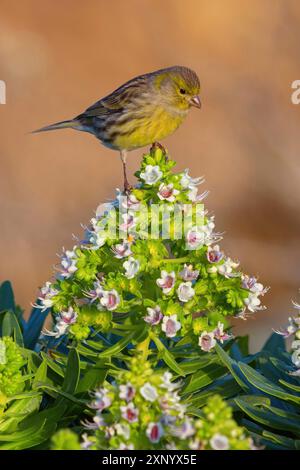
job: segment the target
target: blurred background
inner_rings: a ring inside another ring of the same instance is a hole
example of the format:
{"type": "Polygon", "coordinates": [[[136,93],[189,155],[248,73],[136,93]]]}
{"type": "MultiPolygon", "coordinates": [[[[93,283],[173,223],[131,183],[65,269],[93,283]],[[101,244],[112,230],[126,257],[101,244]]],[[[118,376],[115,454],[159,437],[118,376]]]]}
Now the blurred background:
{"type": "MultiPolygon", "coordinates": [[[[222,247],[232,258],[240,260],[243,271],[259,276],[260,281],[272,288],[264,299],[268,310],[257,313],[249,322],[236,321],[235,333],[251,332],[251,350],[256,350],[274,328],[284,325],[292,311],[291,300],[300,300],[299,208],[300,204],[300,107],[291,103],[291,83],[300,77],[300,2],[291,0],[114,0],[63,0],[59,3],[48,0],[1,0],[0,37],[0,77],[7,85],[7,104],[0,106],[0,156],[1,160],[0,191],[1,219],[0,242],[1,255],[0,280],[9,279],[13,282],[17,302],[28,312],[40,286],[49,279],[61,247],[73,247],[72,234],[82,234],[80,223],[87,223],[98,204],[114,196],[114,188],[121,186],[121,166],[117,154],[103,147],[90,135],[69,130],[33,135],[29,131],[56,121],[71,118],[133,76],[175,64],[190,66],[199,74],[202,85],[202,110],[193,110],[177,132],[163,142],[178,163],[178,170],[190,167],[192,176],[205,175],[205,189],[211,190],[205,206],[216,215],[217,230],[225,232],[222,247]]],[[[129,167],[132,182],[142,151],[130,154],[129,167]]]]}

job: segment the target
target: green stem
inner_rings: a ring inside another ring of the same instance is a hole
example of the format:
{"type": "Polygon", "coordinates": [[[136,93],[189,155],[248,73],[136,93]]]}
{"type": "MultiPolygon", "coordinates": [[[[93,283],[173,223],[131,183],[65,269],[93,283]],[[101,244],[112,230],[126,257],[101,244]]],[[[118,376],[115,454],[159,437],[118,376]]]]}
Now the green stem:
{"type": "Polygon", "coordinates": [[[146,339],[137,345],[137,350],[142,353],[141,355],[141,359],[146,362],[149,352],[150,337],[148,336],[146,339]]]}
{"type": "Polygon", "coordinates": [[[166,263],[184,263],[189,261],[189,258],[187,257],[183,257],[179,258],[173,258],[165,259],[161,260],[161,264],[166,263]]]}

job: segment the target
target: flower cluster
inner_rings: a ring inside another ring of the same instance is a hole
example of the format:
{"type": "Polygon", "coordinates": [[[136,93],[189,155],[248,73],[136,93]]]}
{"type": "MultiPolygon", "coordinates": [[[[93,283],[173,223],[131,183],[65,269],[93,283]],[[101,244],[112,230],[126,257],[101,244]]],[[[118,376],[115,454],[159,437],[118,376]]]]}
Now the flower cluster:
{"type": "Polygon", "coordinates": [[[291,357],[292,362],[297,370],[291,372],[291,375],[300,376],[300,305],[294,302],[294,306],[298,312],[298,316],[289,317],[289,322],[286,328],[282,330],[278,330],[275,332],[287,338],[293,336],[294,338],[291,345],[292,352],[291,357]]]}
{"type": "Polygon", "coordinates": [[[84,240],[78,240],[72,250],[64,250],[53,282],[47,282],[40,292],[38,306],[43,310],[50,308],[54,319],[53,331],[48,333],[58,338],[67,335],[78,340],[87,339],[92,329],[104,333],[124,322],[128,325],[142,324],[153,335],[164,334],[166,338],[174,339],[186,336],[204,351],[210,351],[218,341],[222,342],[228,338],[229,317],[238,316],[242,318],[262,308],[260,297],[267,291],[256,279],[242,274],[237,263],[223,253],[219,247],[220,234],[215,232],[214,218],[208,215],[202,202],[207,192],[198,193],[198,187],[203,182],[203,178],[192,178],[187,170],[177,173],[171,171],[175,163],[159,148],[154,146],[143,158],[140,170],[136,174],[139,182],[127,197],[119,191],[115,200],[98,208],[89,226],[85,228],[84,240]]]}
{"type": "Polygon", "coordinates": [[[85,449],[118,449],[122,450],[131,449],[214,449],[218,450],[237,449],[249,449],[251,440],[246,437],[243,429],[237,426],[231,415],[231,409],[217,396],[209,400],[204,412],[205,418],[197,419],[188,416],[188,410],[179,397],[180,384],[172,381],[172,376],[169,372],[161,373],[153,371],[148,362],[141,361],[137,356],[131,360],[131,368],[127,371],[122,371],[112,385],[108,383],[94,393],[92,402],[90,406],[95,412],[92,422],[83,423],[87,430],[83,435],[81,446],[85,449]]]}
{"type": "Polygon", "coordinates": [[[0,340],[0,410],[3,405],[5,405],[6,397],[11,396],[23,390],[24,383],[21,370],[25,363],[25,361],[21,353],[20,347],[9,337],[2,337],[0,340]]]}
{"type": "Polygon", "coordinates": [[[253,441],[245,433],[244,429],[238,426],[232,417],[232,409],[224,402],[220,396],[214,395],[207,400],[207,404],[203,409],[203,418],[196,421],[195,426],[196,430],[189,447],[194,450],[254,450],[253,441]]]}

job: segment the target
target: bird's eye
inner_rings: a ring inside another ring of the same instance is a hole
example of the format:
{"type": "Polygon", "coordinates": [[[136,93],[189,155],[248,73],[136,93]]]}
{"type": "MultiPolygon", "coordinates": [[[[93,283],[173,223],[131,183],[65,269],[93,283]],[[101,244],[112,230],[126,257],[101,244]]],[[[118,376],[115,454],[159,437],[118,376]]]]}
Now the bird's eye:
{"type": "Polygon", "coordinates": [[[182,88],[181,87],[179,91],[181,92],[179,93],[183,95],[186,94],[186,90],[182,88]]]}

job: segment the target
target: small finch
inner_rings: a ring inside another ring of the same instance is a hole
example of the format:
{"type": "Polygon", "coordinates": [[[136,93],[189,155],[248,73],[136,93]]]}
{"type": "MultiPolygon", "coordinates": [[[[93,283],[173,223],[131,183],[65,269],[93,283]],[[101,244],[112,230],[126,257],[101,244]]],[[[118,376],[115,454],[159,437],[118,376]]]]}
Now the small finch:
{"type": "Polygon", "coordinates": [[[126,162],[127,152],[156,142],[173,133],[183,121],[187,114],[190,107],[194,106],[200,109],[201,103],[198,94],[200,90],[200,83],[197,74],[190,69],[182,66],[174,66],[136,77],[124,84],[107,96],[101,99],[73,119],[60,122],[39,129],[33,132],[40,132],[66,128],[71,128],[76,130],[88,132],[94,135],[107,147],[119,151],[123,166],[124,182],[124,189],[126,193],[130,188],[126,173],[126,162]]]}

